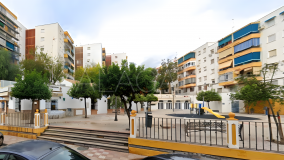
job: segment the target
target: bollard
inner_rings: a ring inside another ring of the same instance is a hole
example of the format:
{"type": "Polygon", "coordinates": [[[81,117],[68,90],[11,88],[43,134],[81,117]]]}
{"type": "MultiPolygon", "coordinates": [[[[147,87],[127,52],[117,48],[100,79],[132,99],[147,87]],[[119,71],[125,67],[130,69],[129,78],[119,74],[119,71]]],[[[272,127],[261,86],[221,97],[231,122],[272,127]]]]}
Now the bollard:
{"type": "Polygon", "coordinates": [[[34,116],[34,128],[39,128],[40,126],[40,113],[39,115],[38,110],[37,108],[34,116]]]}
{"type": "Polygon", "coordinates": [[[5,118],[6,116],[4,112],[2,113],[1,114],[1,125],[5,125],[5,118]]]}
{"type": "Polygon", "coordinates": [[[130,121],[130,125],[131,123],[130,128],[130,138],[136,138],[137,129],[136,120],[136,112],[137,111],[133,110],[131,112],[130,121]]]}
{"type": "Polygon", "coordinates": [[[227,118],[227,140],[228,148],[232,148],[239,149],[239,136],[237,135],[239,135],[238,131],[239,133],[238,126],[239,122],[238,119],[235,119],[235,114],[231,112],[229,114],[229,118],[227,118]]]}
{"type": "Polygon", "coordinates": [[[44,126],[48,126],[49,125],[48,122],[48,114],[47,109],[45,109],[44,118],[44,126]]]}

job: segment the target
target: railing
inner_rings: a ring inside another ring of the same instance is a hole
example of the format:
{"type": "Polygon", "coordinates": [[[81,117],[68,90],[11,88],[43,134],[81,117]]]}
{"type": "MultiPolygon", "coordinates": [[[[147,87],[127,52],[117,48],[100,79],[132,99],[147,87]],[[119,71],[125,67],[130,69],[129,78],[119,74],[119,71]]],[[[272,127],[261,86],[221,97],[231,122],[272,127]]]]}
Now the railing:
{"type": "MultiPolygon", "coordinates": [[[[8,126],[27,127],[34,127],[33,120],[31,123],[31,113],[7,113],[5,117],[5,125],[8,126]]],[[[40,126],[44,126],[43,117],[44,117],[44,113],[40,113],[40,117],[41,121],[40,122],[40,126]]]]}
{"type": "MultiPolygon", "coordinates": [[[[151,127],[145,127],[146,122],[144,117],[137,117],[138,123],[137,127],[138,131],[136,137],[150,139],[155,139],[187,143],[192,143],[205,145],[227,147],[227,120],[190,119],[184,118],[152,118],[152,124],[150,121],[151,127]]],[[[283,141],[280,145],[280,137],[278,133],[280,126],[276,127],[275,123],[271,123],[272,126],[271,129],[272,136],[270,136],[269,122],[261,122],[239,121],[238,131],[239,135],[237,135],[239,138],[239,148],[242,149],[258,150],[267,151],[272,151],[284,153],[284,148],[283,141]]],[[[281,125],[282,129],[284,127],[283,122],[281,125]]]]}

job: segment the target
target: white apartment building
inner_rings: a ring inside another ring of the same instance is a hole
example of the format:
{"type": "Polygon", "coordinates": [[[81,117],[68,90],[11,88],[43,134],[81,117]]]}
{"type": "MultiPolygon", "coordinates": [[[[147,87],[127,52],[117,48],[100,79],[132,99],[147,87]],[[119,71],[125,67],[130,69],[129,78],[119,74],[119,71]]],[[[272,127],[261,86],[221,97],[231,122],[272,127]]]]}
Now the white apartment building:
{"type": "Polygon", "coordinates": [[[126,53],[114,53],[116,54],[111,54],[111,64],[114,63],[119,65],[117,66],[121,66],[122,59],[123,60],[127,60],[127,58],[126,53]]]}
{"type": "Polygon", "coordinates": [[[19,58],[20,61],[25,59],[25,50],[26,46],[25,48],[26,42],[26,32],[27,28],[20,23],[20,22],[16,20],[15,22],[18,26],[18,30],[19,34],[18,38],[19,40],[18,47],[19,45],[19,52],[20,54],[19,56],[20,60],[19,58]]]}
{"type": "Polygon", "coordinates": [[[102,44],[100,43],[96,43],[92,44],[89,44],[81,46],[83,47],[83,67],[86,67],[87,65],[96,64],[100,64],[98,65],[102,66],[102,44]]]}
{"type": "Polygon", "coordinates": [[[65,70],[64,72],[67,73],[67,78],[70,79],[74,79],[73,77],[74,69],[75,49],[73,40],[67,31],[64,31],[58,23],[54,23],[52,24],[43,25],[37,26],[35,28],[35,47],[36,47],[38,51],[46,53],[55,58],[58,57],[64,58],[64,62],[65,62],[64,66],[65,70]]]}
{"type": "Polygon", "coordinates": [[[258,20],[259,24],[259,31],[261,35],[260,38],[261,55],[261,59],[262,65],[278,62],[279,64],[279,69],[274,76],[274,83],[280,85],[284,85],[284,6],[282,6],[282,7],[265,16],[258,20]]]}

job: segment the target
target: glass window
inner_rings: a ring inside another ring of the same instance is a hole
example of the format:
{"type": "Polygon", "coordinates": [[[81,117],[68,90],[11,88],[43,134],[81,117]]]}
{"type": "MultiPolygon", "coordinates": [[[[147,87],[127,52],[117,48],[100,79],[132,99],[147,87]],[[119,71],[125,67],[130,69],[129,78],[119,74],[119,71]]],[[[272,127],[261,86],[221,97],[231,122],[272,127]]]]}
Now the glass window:
{"type": "Polygon", "coordinates": [[[90,56],[90,53],[88,53],[88,56],[90,56]]]}
{"type": "Polygon", "coordinates": [[[276,50],[276,49],[269,51],[269,57],[273,57],[277,55],[276,50]]]}
{"type": "Polygon", "coordinates": [[[267,28],[275,25],[275,19],[273,19],[271,20],[267,22],[266,21],[267,28]]]}
{"type": "Polygon", "coordinates": [[[45,31],[45,29],[41,29],[41,33],[44,33],[45,31]]]}
{"type": "Polygon", "coordinates": [[[0,160],[5,160],[5,158],[7,155],[8,154],[0,153],[0,160]]]}
{"type": "Polygon", "coordinates": [[[268,43],[272,42],[276,40],[276,34],[273,34],[267,37],[269,38],[267,39],[268,43]]]}
{"type": "Polygon", "coordinates": [[[26,159],[20,156],[12,154],[11,153],[8,159],[9,160],[26,160],[26,159]]]}
{"type": "Polygon", "coordinates": [[[44,48],[41,48],[40,51],[43,52],[44,50],[44,48]]]}
{"type": "Polygon", "coordinates": [[[87,160],[89,159],[85,157],[79,153],[71,149],[66,147],[62,147],[62,148],[58,150],[43,158],[43,160],[64,160],[62,159],[67,160],[87,160]]]}
{"type": "Polygon", "coordinates": [[[211,59],[211,64],[214,64],[214,59],[211,59]]]}
{"type": "Polygon", "coordinates": [[[90,47],[87,47],[87,50],[90,50],[90,47]]]}
{"type": "Polygon", "coordinates": [[[43,37],[41,37],[41,41],[44,41],[46,39],[43,37]]]}

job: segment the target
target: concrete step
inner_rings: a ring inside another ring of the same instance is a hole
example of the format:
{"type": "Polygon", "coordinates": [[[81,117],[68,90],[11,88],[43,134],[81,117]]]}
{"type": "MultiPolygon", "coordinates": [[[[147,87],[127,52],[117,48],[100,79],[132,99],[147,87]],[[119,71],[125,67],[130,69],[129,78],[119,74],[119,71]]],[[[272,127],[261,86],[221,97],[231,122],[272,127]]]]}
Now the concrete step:
{"type": "Polygon", "coordinates": [[[77,139],[61,137],[55,137],[43,136],[39,136],[38,139],[53,141],[59,143],[64,143],[77,145],[82,146],[92,147],[97,148],[101,148],[103,149],[116,151],[123,152],[128,152],[128,146],[122,146],[110,144],[102,143],[98,143],[87,141],[85,141],[81,139],[77,139]]]}
{"type": "Polygon", "coordinates": [[[91,140],[104,141],[118,143],[126,143],[126,144],[128,143],[128,139],[122,139],[124,140],[118,139],[109,139],[105,138],[103,139],[99,137],[97,137],[96,135],[82,134],[84,135],[80,134],[71,133],[73,134],[62,132],[48,132],[48,131],[41,134],[44,136],[56,136],[71,137],[85,139],[91,140]]]}

